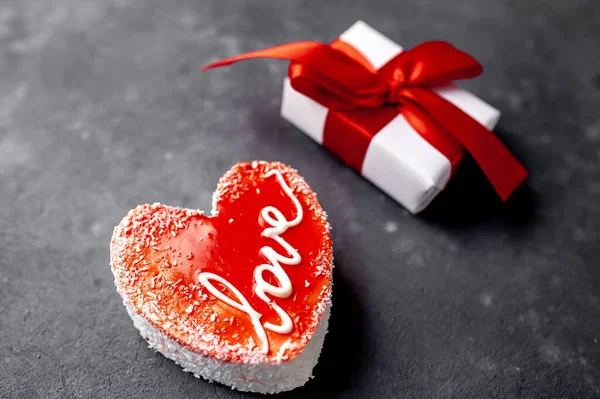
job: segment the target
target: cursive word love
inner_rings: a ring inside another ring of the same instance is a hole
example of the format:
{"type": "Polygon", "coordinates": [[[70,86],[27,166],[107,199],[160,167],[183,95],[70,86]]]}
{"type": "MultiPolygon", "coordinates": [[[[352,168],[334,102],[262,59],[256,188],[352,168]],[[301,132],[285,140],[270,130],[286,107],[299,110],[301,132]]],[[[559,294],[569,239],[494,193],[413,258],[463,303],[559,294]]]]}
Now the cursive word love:
{"type": "Polygon", "coordinates": [[[292,293],[293,288],[290,279],[281,265],[298,265],[301,260],[300,254],[285,240],[280,236],[290,228],[296,226],[302,221],[303,215],[301,204],[278,170],[271,170],[264,175],[265,179],[272,176],[276,177],[283,190],[293,203],[297,213],[293,220],[287,220],[280,210],[272,206],[267,206],[260,211],[262,219],[270,226],[263,230],[262,236],[269,238],[276,242],[286,251],[287,255],[282,255],[269,246],[262,247],[259,252],[269,261],[256,267],[253,276],[255,283],[254,291],[259,298],[270,306],[278,315],[280,319],[280,324],[274,324],[269,322],[261,323],[260,319],[262,315],[255,310],[239,290],[223,277],[210,272],[202,272],[198,274],[198,281],[214,296],[226,304],[247,314],[251,320],[257,335],[261,343],[261,350],[266,354],[269,350],[269,344],[265,329],[281,334],[289,334],[293,329],[293,323],[289,315],[267,295],[277,298],[288,298],[292,293]],[[214,286],[212,282],[218,282],[227,288],[237,301],[226,295],[214,286]],[[277,281],[277,285],[273,285],[265,280],[262,274],[266,271],[272,273],[277,281]]]}

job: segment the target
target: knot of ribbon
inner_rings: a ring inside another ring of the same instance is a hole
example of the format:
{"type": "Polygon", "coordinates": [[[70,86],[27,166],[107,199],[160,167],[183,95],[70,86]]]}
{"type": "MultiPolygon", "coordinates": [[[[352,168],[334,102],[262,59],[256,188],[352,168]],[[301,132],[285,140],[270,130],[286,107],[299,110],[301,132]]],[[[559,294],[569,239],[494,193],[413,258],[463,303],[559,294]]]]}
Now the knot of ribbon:
{"type": "MultiPolygon", "coordinates": [[[[273,58],[291,61],[288,73],[291,85],[297,91],[309,97],[332,111],[341,113],[369,109],[373,118],[385,118],[378,113],[389,114],[389,106],[396,107],[396,114],[401,113],[415,130],[426,139],[435,135],[450,137],[461,145],[476,161],[492,184],[502,200],[507,200],[510,195],[526,178],[527,172],[495,135],[462,110],[436,93],[432,88],[447,85],[456,80],[472,78],[482,73],[483,67],[468,54],[443,41],[431,41],[423,43],[410,50],[399,53],[377,70],[358,50],[341,40],[337,40],[330,44],[309,41],[290,43],[239,55],[209,64],[203,70],[226,66],[240,61],[257,58],[273,58]]],[[[361,165],[353,165],[359,169],[361,165]]]]}
{"type": "Polygon", "coordinates": [[[388,82],[389,92],[388,92],[384,101],[388,104],[395,104],[400,103],[403,95],[404,85],[402,82],[396,81],[388,82]]]}

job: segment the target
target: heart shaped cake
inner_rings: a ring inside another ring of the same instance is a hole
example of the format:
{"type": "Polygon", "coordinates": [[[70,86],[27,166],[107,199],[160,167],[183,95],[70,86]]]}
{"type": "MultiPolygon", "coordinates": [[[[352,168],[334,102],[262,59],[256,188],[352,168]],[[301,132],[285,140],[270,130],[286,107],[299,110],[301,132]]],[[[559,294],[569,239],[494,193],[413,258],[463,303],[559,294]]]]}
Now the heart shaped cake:
{"type": "Polygon", "coordinates": [[[152,347],[194,374],[245,391],[274,393],[293,389],[304,384],[310,377],[317,362],[327,329],[332,281],[332,246],[329,224],[315,194],[295,170],[282,164],[255,161],[237,164],[221,178],[213,198],[213,215],[206,215],[201,211],[156,204],[139,206],[128,213],[114,231],[110,248],[111,265],[117,289],[135,326],[152,347]]]}

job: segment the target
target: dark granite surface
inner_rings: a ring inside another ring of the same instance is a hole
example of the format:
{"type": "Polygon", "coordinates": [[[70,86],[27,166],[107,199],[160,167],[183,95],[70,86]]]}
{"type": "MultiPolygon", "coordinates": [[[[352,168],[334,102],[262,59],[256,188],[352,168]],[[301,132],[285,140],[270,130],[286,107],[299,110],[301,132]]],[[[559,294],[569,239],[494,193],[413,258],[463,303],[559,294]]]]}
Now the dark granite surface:
{"type": "Polygon", "coordinates": [[[232,398],[253,397],[195,378],[150,349],[132,325],[113,286],[108,249],[112,228],[130,208],[149,201],[207,209],[218,178],[236,161],[258,159],[279,160],[297,167],[318,194],[334,228],[336,262],[333,315],[322,358],[309,385],[281,397],[292,398],[541,398],[600,397],[600,6],[596,0],[543,1],[499,0],[339,1],[61,0],[0,1],[0,398],[232,398]],[[286,63],[259,61],[205,74],[198,70],[205,62],[257,48],[295,40],[330,40],[360,18],[408,47],[429,39],[446,39],[477,57],[487,69],[481,78],[463,84],[504,112],[497,133],[532,172],[527,186],[505,206],[500,203],[473,162],[466,161],[449,187],[421,216],[414,217],[277,115],[286,63]]]}

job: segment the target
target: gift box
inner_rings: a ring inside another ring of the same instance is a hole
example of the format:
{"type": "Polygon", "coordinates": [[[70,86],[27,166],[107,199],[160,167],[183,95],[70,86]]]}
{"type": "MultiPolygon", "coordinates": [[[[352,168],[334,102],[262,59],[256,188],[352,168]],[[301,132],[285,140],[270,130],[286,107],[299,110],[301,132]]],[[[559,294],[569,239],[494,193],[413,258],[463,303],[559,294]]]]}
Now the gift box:
{"type": "Polygon", "coordinates": [[[331,44],[311,42],[297,42],[245,54],[211,64],[205,69],[227,65],[250,58],[276,58],[290,60],[289,76],[284,81],[281,115],[311,138],[331,151],[347,164],[413,213],[422,211],[446,185],[467,151],[475,158],[504,201],[525,178],[528,173],[491,132],[499,120],[500,112],[476,96],[454,85],[451,81],[477,76],[483,68],[469,55],[444,42],[428,42],[407,51],[362,21],[358,21],[331,44]]]}

